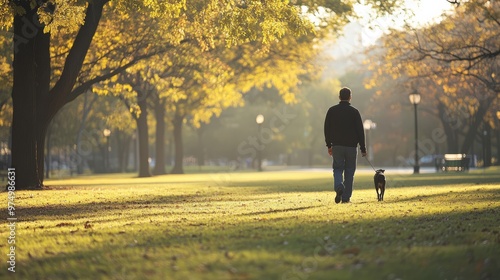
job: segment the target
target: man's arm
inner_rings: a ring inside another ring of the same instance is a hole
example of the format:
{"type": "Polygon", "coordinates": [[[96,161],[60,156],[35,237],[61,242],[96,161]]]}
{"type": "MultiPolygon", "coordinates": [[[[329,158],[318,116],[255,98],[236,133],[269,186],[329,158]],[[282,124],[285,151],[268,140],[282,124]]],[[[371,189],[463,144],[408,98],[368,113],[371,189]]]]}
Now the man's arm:
{"type": "Polygon", "coordinates": [[[358,113],[356,117],[356,121],[355,125],[356,129],[356,133],[358,136],[359,143],[361,152],[363,157],[366,156],[367,153],[365,141],[365,135],[364,131],[363,122],[361,116],[358,111],[358,113]]]}
{"type": "Polygon", "coordinates": [[[333,141],[333,139],[331,139],[331,121],[330,110],[328,110],[328,111],[325,118],[324,127],[324,133],[326,145],[329,149],[330,148],[333,141]]]}
{"type": "Polygon", "coordinates": [[[332,155],[332,149],[331,144],[332,146],[333,139],[331,139],[331,132],[330,134],[331,126],[331,121],[330,110],[328,110],[328,111],[325,118],[324,127],[324,132],[326,145],[328,148],[328,153],[331,157],[332,155]]]}

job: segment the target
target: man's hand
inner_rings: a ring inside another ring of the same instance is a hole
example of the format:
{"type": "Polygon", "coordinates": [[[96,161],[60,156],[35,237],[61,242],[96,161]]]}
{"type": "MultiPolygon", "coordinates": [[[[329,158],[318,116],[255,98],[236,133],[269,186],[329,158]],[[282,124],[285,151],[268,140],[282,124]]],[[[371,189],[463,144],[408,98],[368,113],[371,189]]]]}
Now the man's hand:
{"type": "Polygon", "coordinates": [[[329,147],[328,149],[328,153],[331,157],[332,155],[332,147],[329,147]]]}
{"type": "Polygon", "coordinates": [[[367,153],[366,152],[362,153],[364,152],[360,153],[362,154],[362,157],[366,157],[367,153]]]}

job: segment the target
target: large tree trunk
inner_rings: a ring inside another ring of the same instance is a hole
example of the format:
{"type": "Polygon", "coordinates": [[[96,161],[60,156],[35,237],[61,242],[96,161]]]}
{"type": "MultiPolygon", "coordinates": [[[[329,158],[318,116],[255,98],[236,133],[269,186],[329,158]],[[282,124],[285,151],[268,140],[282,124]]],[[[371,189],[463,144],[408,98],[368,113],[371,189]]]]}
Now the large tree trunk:
{"type": "Polygon", "coordinates": [[[43,188],[44,170],[44,146],[46,133],[49,123],[55,115],[68,101],[67,97],[73,88],[101,16],[103,6],[109,0],[91,1],[88,7],[85,22],[78,33],[74,41],[73,46],[69,53],[61,77],[50,91],[50,77],[51,73],[50,56],[50,34],[42,32],[44,27],[38,20],[37,11],[38,7],[30,8],[31,2],[25,0],[21,4],[27,13],[21,14],[16,14],[14,18],[14,49],[12,98],[13,102],[12,141],[12,166],[16,172],[16,189],[39,189],[43,188]]]}
{"type": "Polygon", "coordinates": [[[175,153],[174,166],[171,172],[173,174],[184,174],[183,167],[183,150],[182,135],[182,131],[183,117],[177,114],[174,116],[173,125],[173,133],[174,137],[175,153]]]}
{"type": "Polygon", "coordinates": [[[147,99],[140,96],[138,96],[138,105],[140,108],[141,112],[138,118],[136,118],[137,124],[138,133],[139,149],[139,172],[138,177],[151,177],[151,174],[149,166],[149,143],[148,138],[149,136],[147,120],[147,99]]]}
{"type": "Polygon", "coordinates": [[[15,45],[13,67],[13,87],[12,92],[13,106],[12,137],[12,166],[16,172],[16,189],[40,189],[43,185],[43,155],[44,145],[38,141],[42,138],[38,134],[45,131],[39,117],[46,112],[46,107],[38,106],[47,97],[49,89],[49,81],[45,78],[50,75],[50,58],[49,54],[50,40],[49,34],[44,34],[41,26],[38,22],[36,11],[25,7],[27,11],[24,15],[16,15],[14,21],[15,45]]]}
{"type": "Polygon", "coordinates": [[[156,160],[155,164],[154,171],[153,170],[154,175],[161,175],[166,174],[165,165],[165,110],[166,110],[164,102],[160,99],[156,103],[154,107],[155,116],[156,120],[156,127],[155,156],[156,160]]]}

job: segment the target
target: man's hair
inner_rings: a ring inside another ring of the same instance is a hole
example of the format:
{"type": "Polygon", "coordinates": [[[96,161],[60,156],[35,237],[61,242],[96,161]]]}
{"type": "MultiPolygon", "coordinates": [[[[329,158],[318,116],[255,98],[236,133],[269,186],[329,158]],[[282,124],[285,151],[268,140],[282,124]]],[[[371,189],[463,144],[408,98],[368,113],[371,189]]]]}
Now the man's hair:
{"type": "Polygon", "coordinates": [[[339,93],[340,100],[346,101],[350,99],[351,97],[351,90],[349,88],[345,87],[341,89],[339,93]]]}

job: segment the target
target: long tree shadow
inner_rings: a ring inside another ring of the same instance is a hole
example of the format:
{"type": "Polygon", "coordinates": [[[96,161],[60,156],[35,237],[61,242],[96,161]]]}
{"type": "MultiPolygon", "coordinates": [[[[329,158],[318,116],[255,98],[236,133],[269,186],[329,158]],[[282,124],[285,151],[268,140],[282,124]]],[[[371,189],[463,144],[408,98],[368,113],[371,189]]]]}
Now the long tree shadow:
{"type": "Polygon", "coordinates": [[[471,186],[481,184],[487,184],[500,183],[500,174],[490,173],[430,173],[432,174],[408,175],[398,175],[394,176],[388,175],[386,176],[389,183],[392,187],[414,187],[428,185],[436,186],[443,185],[469,185],[471,186]]]}
{"type": "MultiPolygon", "coordinates": [[[[500,274],[500,235],[497,228],[490,223],[491,219],[497,219],[500,208],[477,211],[433,214],[376,219],[354,219],[347,223],[333,214],[327,215],[331,222],[296,221],[293,217],[277,220],[272,217],[283,213],[267,213],[269,218],[262,221],[242,221],[222,228],[206,226],[185,227],[184,231],[175,233],[164,231],[174,225],[170,223],[164,223],[141,230],[131,230],[118,236],[123,239],[136,240],[130,245],[109,241],[119,238],[115,235],[103,236],[99,243],[78,248],[75,252],[61,253],[30,258],[22,262],[23,269],[18,273],[21,279],[92,279],[103,278],[118,279],[148,275],[148,279],[182,279],[186,276],[175,277],[179,267],[192,273],[192,279],[203,279],[203,274],[216,271],[227,272],[229,278],[259,279],[260,272],[266,271],[266,279],[283,279],[286,274],[314,258],[316,265],[311,279],[331,279],[335,274],[370,275],[359,279],[386,279],[390,274],[404,271],[413,275],[410,279],[417,279],[437,273],[444,278],[475,278],[486,275],[488,279],[496,279],[500,274]],[[328,277],[319,277],[323,272],[328,272],[328,277]],[[488,265],[477,266],[488,259],[488,265]],[[44,274],[31,274],[29,269],[44,274]],[[228,271],[228,267],[235,267],[233,272],[228,271]],[[443,252],[444,256],[435,252],[443,252]]],[[[77,233],[83,235],[93,232],[89,230],[77,233]]]]}
{"type": "MultiPolygon", "coordinates": [[[[201,200],[205,200],[207,196],[198,194],[180,195],[151,195],[144,195],[140,198],[124,198],[119,201],[94,201],[82,203],[65,204],[22,207],[17,208],[16,211],[17,216],[27,220],[35,219],[42,216],[47,217],[51,216],[57,218],[64,216],[71,216],[75,215],[80,216],[87,216],[90,214],[101,215],[107,211],[140,208],[141,206],[156,205],[169,205],[200,201],[201,200]]],[[[1,213],[0,218],[7,218],[6,213],[1,213]]]]}
{"type": "MultiPolygon", "coordinates": [[[[81,216],[92,215],[98,215],[102,212],[128,209],[136,207],[148,207],[152,205],[168,205],[193,203],[198,202],[208,202],[231,201],[232,189],[239,192],[241,188],[249,188],[249,194],[244,198],[239,198],[239,200],[246,201],[254,200],[257,195],[273,193],[306,192],[333,192],[329,183],[325,183],[322,179],[314,179],[312,180],[296,180],[290,184],[283,184],[283,183],[265,186],[264,181],[259,181],[242,184],[236,183],[226,186],[223,192],[219,192],[215,189],[199,194],[167,195],[157,194],[151,194],[143,195],[139,198],[135,197],[125,197],[118,200],[100,201],[89,201],[80,203],[23,207],[16,209],[19,217],[23,217],[27,220],[32,220],[38,217],[52,217],[57,218],[62,216],[75,215],[81,216]]],[[[398,191],[391,191],[389,188],[387,194],[393,195],[392,200],[387,195],[385,203],[397,203],[403,201],[411,202],[425,200],[432,201],[444,196],[451,196],[447,193],[439,194],[427,194],[423,192],[417,196],[400,198],[396,196],[398,191]]],[[[467,199],[471,202],[489,200],[493,198],[500,202],[500,189],[480,189],[476,190],[470,190],[467,199]]],[[[7,213],[3,211],[0,215],[0,219],[7,219],[7,213]]],[[[459,195],[455,200],[462,200],[465,196],[459,195]]],[[[357,186],[360,189],[365,189],[372,188],[371,186],[365,188],[357,186]]],[[[52,190],[57,193],[60,190],[52,190]]],[[[452,197],[447,200],[452,201],[452,197]]]]}
{"type": "Polygon", "coordinates": [[[383,202],[386,203],[415,202],[422,201],[445,201],[450,203],[467,201],[471,203],[487,201],[491,201],[493,203],[500,205],[500,188],[496,189],[483,189],[469,190],[465,196],[462,191],[461,193],[454,196],[452,193],[441,193],[427,194],[424,192],[421,194],[411,197],[401,198],[397,197],[393,199],[387,199],[383,202]]]}

